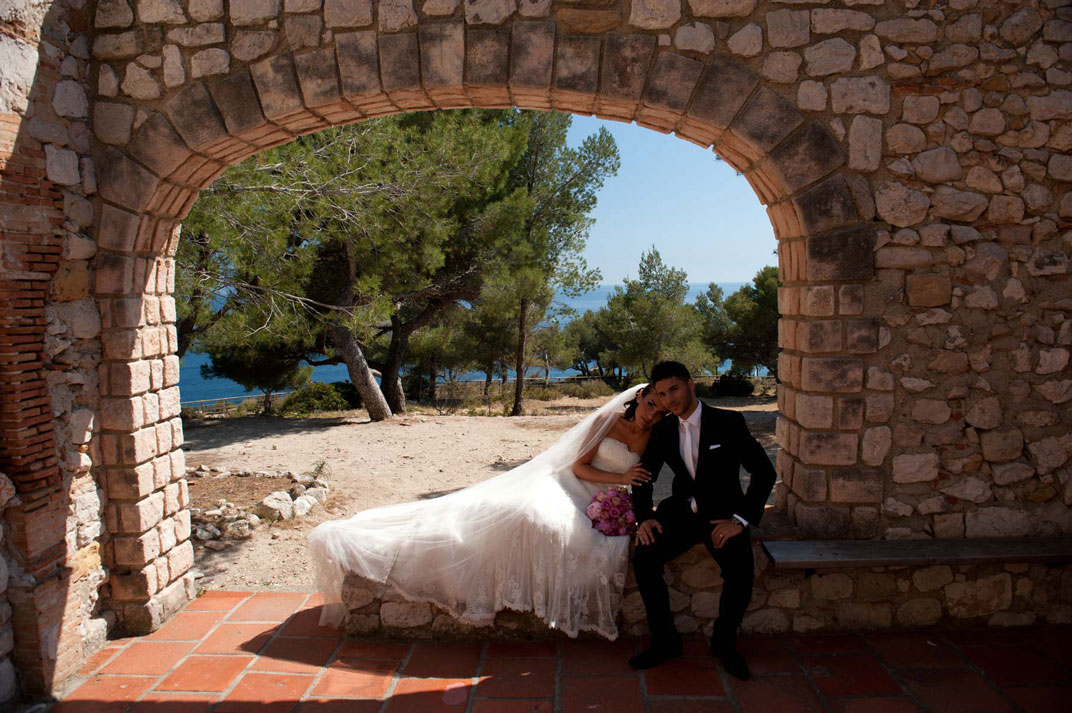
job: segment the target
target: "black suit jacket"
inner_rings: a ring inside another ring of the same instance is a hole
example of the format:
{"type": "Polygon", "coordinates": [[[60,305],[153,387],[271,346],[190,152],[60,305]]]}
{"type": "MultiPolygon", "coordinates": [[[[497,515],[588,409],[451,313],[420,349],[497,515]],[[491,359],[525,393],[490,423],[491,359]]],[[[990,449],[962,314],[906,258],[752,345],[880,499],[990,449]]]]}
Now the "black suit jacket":
{"type": "Polygon", "coordinates": [[[680,452],[678,418],[672,415],[664,418],[654,427],[641,462],[652,475],[651,483],[633,487],[634,508],[638,523],[653,517],[652,499],[653,485],[663,465],[667,464],[673,472],[672,499],[686,501],[692,496],[696,499],[699,516],[706,519],[727,519],[737,514],[754,526],[759,523],[776,478],[776,472],[762,447],[749,431],[742,415],[738,412],[714,408],[701,402],[700,442],[695,481],[689,474],[680,452]],[[752,475],[747,492],[743,491],[738,471],[742,465],[752,475]]]}

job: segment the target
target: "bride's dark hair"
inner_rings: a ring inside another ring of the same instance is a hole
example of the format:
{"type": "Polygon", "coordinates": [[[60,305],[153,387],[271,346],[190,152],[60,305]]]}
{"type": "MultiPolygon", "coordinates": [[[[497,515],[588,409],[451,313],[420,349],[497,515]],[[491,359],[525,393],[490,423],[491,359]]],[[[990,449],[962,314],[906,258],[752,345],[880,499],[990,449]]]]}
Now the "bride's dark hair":
{"type": "Polygon", "coordinates": [[[638,407],[640,399],[650,394],[654,391],[654,384],[649,382],[642,390],[638,391],[633,400],[627,403],[624,414],[623,415],[625,419],[630,421],[634,420],[636,411],[638,407]]]}

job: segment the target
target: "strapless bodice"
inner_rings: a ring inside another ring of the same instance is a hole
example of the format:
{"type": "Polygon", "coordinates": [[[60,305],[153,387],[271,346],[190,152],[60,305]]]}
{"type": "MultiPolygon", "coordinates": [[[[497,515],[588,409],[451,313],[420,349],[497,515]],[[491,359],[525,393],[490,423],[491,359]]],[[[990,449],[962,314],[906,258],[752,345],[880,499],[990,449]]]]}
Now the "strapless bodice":
{"type": "Polygon", "coordinates": [[[601,441],[591,465],[596,468],[610,472],[623,473],[627,471],[640,460],[640,455],[630,451],[626,444],[613,438],[607,437],[601,441]]]}

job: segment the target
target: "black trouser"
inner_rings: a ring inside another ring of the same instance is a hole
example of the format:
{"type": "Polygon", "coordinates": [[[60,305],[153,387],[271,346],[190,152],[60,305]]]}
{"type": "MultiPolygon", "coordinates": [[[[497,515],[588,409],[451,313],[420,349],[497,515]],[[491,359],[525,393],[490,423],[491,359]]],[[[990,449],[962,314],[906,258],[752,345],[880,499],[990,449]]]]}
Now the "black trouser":
{"type": "Polygon", "coordinates": [[[726,542],[721,549],[714,548],[710,537],[713,527],[708,520],[691,512],[687,505],[672,497],[660,504],[656,517],[664,531],[656,534],[652,545],[638,545],[634,551],[633,567],[637,582],[646,610],[653,646],[673,645],[679,638],[670,607],[668,589],[663,577],[665,564],[687,551],[697,543],[702,542],[720,567],[723,584],[718,617],[712,637],[713,641],[732,644],[751,598],[754,578],[754,560],[748,528],[726,542]]]}

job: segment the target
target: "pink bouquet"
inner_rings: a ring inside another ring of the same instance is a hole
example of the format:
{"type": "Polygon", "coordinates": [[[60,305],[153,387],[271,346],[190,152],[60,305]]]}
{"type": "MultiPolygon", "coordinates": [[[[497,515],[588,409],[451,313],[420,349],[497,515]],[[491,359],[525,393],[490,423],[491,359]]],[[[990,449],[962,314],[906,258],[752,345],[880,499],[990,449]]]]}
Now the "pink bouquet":
{"type": "Polygon", "coordinates": [[[619,487],[611,487],[598,493],[592,498],[585,512],[590,519],[593,527],[606,536],[624,536],[631,535],[636,532],[637,525],[631,496],[627,490],[619,487]]]}

